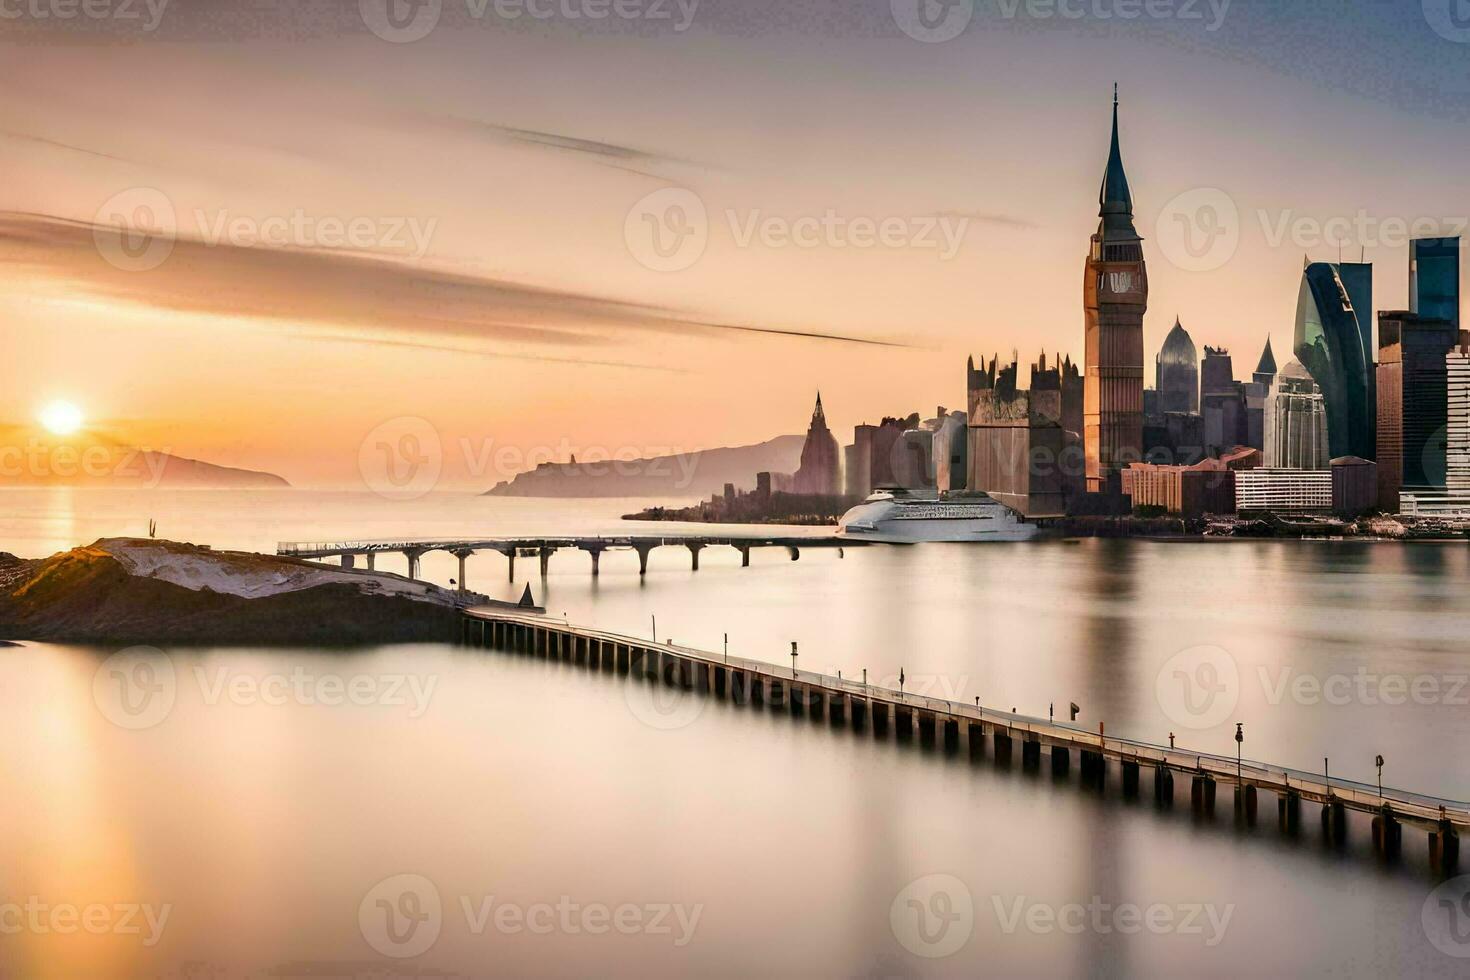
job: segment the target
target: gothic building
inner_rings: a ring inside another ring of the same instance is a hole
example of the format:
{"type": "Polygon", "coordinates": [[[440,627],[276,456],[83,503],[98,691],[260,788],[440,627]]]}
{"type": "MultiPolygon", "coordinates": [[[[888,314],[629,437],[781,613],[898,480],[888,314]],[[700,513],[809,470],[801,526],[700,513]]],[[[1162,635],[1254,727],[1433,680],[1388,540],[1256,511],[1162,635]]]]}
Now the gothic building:
{"type": "Polygon", "coordinates": [[[1140,238],[1133,224],[1133,201],[1121,158],[1118,124],[1118,101],[1115,87],[1111,148],[1099,197],[1101,219],[1086,262],[1084,282],[1085,330],[1085,373],[1084,430],[1086,487],[1089,492],[1121,493],[1120,473],[1130,462],[1142,460],[1143,318],[1147,307],[1148,285],[1140,238]]]}
{"type": "Polygon", "coordinates": [[[806,440],[802,450],[799,468],[794,476],[793,491],[798,494],[838,495],[842,492],[839,449],[837,441],[829,429],[826,421],[820,393],[818,393],[806,440]]]}

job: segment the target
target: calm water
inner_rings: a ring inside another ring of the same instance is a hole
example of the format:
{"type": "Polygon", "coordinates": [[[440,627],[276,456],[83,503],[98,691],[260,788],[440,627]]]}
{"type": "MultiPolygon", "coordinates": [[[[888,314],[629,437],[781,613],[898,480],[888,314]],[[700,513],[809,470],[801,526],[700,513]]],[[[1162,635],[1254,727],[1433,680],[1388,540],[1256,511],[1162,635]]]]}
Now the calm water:
{"type": "MultiPolygon", "coordinates": [[[[347,654],[169,649],[163,698],[141,715],[123,713],[110,684],[116,651],[29,645],[0,652],[0,869],[0,956],[12,975],[237,976],[645,975],[676,976],[1466,975],[1470,918],[1438,901],[1421,833],[1406,829],[1403,865],[1384,869],[1369,856],[1367,825],[1353,821],[1346,857],[1318,845],[1315,807],[1304,806],[1301,841],[1280,838],[1268,794],[1256,830],[1236,832],[1225,792],[1213,824],[1121,800],[1115,771],[1105,798],[1052,781],[700,699],[677,700],[639,684],[560,665],[444,646],[393,646],[347,654]],[[65,917],[94,905],[91,930],[65,917]]],[[[1229,753],[1240,721],[1248,757],[1373,782],[1381,752],[1386,785],[1469,799],[1470,550],[1463,545],[1091,542],[1023,546],[879,548],[756,555],[743,570],[734,551],[706,550],[695,574],[683,549],[658,550],[642,583],[632,554],[607,555],[596,583],[583,553],[558,553],[543,584],[531,559],[516,569],[555,614],[621,631],[658,637],[783,663],[795,639],[802,664],[908,688],[1036,714],[1077,701],[1083,722],[1116,733],[1229,753]]],[[[0,549],[30,556],[159,523],[161,536],[267,551],[279,540],[619,531],[625,503],[556,504],[443,495],[412,503],[302,492],[153,494],[44,492],[0,494],[0,549]]],[[[510,597],[505,560],[492,553],[470,560],[470,586],[510,597]]],[[[449,556],[426,556],[425,575],[443,583],[458,572],[449,556]]]]}

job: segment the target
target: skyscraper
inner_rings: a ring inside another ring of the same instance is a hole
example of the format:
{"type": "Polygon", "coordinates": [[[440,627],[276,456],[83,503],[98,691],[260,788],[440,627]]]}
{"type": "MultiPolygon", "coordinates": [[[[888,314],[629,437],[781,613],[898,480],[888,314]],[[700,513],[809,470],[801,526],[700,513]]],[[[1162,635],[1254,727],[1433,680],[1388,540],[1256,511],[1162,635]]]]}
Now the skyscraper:
{"type": "Polygon", "coordinates": [[[1091,240],[1084,281],[1085,329],[1084,429],[1086,489],[1090,492],[1121,491],[1121,472],[1130,462],[1142,460],[1143,318],[1147,307],[1148,285],[1140,238],[1134,226],[1132,197],[1121,157],[1118,122],[1118,102],[1115,86],[1110,153],[1100,191],[1100,223],[1091,240]]]}
{"type": "Polygon", "coordinates": [[[799,468],[795,474],[793,487],[795,494],[834,495],[841,493],[839,447],[827,424],[819,392],[802,451],[799,468]]]}
{"type": "Polygon", "coordinates": [[[1167,336],[1156,358],[1156,385],[1159,403],[1159,413],[1183,412],[1190,413],[1198,412],[1200,403],[1199,360],[1197,349],[1191,337],[1176,316],[1176,323],[1167,336]]]}
{"type": "Polygon", "coordinates": [[[1322,390],[1326,410],[1331,457],[1353,456],[1375,459],[1376,430],[1372,397],[1374,386],[1369,379],[1372,360],[1364,355],[1368,347],[1354,302],[1336,264],[1312,263],[1305,268],[1300,288],[1294,338],[1294,352],[1322,390]]]}
{"type": "Polygon", "coordinates": [[[1286,469],[1326,469],[1330,461],[1324,400],[1319,387],[1299,362],[1292,361],[1275,377],[1264,404],[1264,466],[1286,469]]]}
{"type": "Polygon", "coordinates": [[[1203,420],[1203,441],[1207,454],[1218,456],[1239,445],[1247,444],[1249,431],[1245,393],[1241,385],[1234,378],[1232,357],[1227,349],[1207,346],[1201,370],[1201,401],[1203,420]]]}
{"type": "Polygon", "coordinates": [[[1459,238],[1419,239],[1411,242],[1410,261],[1410,311],[1420,317],[1447,321],[1458,330],[1460,322],[1459,263],[1459,238]]]}
{"type": "MultiPolygon", "coordinates": [[[[1379,352],[1377,372],[1377,424],[1379,507],[1392,514],[1400,510],[1400,490],[1446,487],[1447,474],[1449,406],[1448,356],[1459,340],[1458,332],[1450,321],[1426,319],[1405,311],[1380,313],[1379,320],[1379,352]]],[[[1329,409],[1329,436],[1332,422],[1329,409]]]]}

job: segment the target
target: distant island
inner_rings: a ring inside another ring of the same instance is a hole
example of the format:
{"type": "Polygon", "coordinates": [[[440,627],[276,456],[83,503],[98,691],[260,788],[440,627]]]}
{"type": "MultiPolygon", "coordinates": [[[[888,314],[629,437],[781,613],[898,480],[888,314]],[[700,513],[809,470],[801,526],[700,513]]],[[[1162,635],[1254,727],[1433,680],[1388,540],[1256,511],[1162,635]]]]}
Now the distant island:
{"type": "Polygon", "coordinates": [[[758,471],[783,472],[794,470],[800,461],[804,437],[788,434],[751,446],[714,449],[630,460],[573,460],[563,463],[546,463],[486,491],[487,496],[563,498],[628,498],[632,497],[703,498],[722,492],[728,483],[742,490],[753,490],[758,471]]]}
{"type": "Polygon", "coordinates": [[[0,552],[0,640],[35,640],[113,644],[192,644],[205,645],[276,644],[338,646],[417,641],[453,641],[458,635],[461,607],[486,599],[388,573],[331,568],[296,559],[239,552],[218,552],[207,547],[152,539],[111,538],[42,559],[26,560],[0,552]]]}
{"type": "Polygon", "coordinates": [[[0,427],[0,457],[0,488],[51,486],[65,486],[133,489],[286,489],[291,486],[284,478],[271,473],[218,465],[161,451],[141,449],[96,436],[81,438],[42,438],[13,427],[0,427]]]}

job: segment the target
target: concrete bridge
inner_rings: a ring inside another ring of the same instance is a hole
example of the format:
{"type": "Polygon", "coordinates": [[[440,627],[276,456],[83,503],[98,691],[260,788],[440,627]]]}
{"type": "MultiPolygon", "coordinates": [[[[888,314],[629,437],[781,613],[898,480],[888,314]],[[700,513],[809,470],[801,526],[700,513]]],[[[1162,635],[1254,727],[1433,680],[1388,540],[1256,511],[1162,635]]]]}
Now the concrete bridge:
{"type": "Polygon", "coordinates": [[[717,536],[697,535],[675,536],[632,535],[569,537],[504,537],[473,539],[396,541],[280,542],[277,548],[277,555],[307,559],[338,558],[344,568],[356,568],[358,558],[364,558],[367,569],[374,569],[379,554],[401,554],[406,558],[409,578],[418,579],[421,556],[433,551],[447,551],[459,560],[459,588],[466,589],[466,560],[476,552],[495,551],[508,558],[509,579],[514,582],[516,557],[539,557],[541,576],[547,575],[551,555],[562,549],[576,549],[590,554],[592,576],[599,576],[601,555],[607,551],[630,550],[638,554],[640,576],[646,575],[649,553],[660,547],[683,547],[689,551],[693,570],[698,570],[701,551],[708,547],[727,546],[740,551],[743,567],[748,567],[753,549],[769,548],[784,549],[792,561],[798,560],[803,549],[836,549],[841,557],[845,548],[865,545],[829,534],[797,536],[717,536]]]}
{"type": "Polygon", "coordinates": [[[478,607],[466,610],[461,624],[465,644],[571,662],[589,669],[631,675],[722,700],[820,720],[886,738],[891,730],[897,739],[958,751],[963,745],[976,760],[990,753],[998,765],[1009,766],[1018,752],[1025,770],[1040,770],[1044,752],[1054,777],[1066,777],[1076,754],[1082,785],[1102,791],[1115,770],[1125,797],[1139,797],[1143,773],[1147,772],[1156,807],[1166,810],[1175,806],[1175,778],[1190,781],[1190,808],[1201,818],[1213,817],[1219,786],[1232,790],[1236,823],[1246,827],[1256,824],[1260,792],[1273,794],[1281,833],[1299,836],[1304,805],[1319,808],[1322,839],[1338,848],[1347,842],[1349,812],[1370,817],[1374,849],[1388,860],[1399,857],[1405,825],[1426,833],[1431,864],[1440,874],[1453,874],[1458,865],[1460,836],[1470,830],[1470,803],[1348,781],[1280,766],[1115,737],[1070,724],[897,691],[844,678],[574,626],[560,620],[499,608],[478,607]]]}

